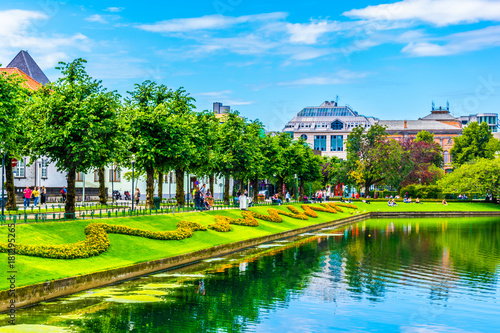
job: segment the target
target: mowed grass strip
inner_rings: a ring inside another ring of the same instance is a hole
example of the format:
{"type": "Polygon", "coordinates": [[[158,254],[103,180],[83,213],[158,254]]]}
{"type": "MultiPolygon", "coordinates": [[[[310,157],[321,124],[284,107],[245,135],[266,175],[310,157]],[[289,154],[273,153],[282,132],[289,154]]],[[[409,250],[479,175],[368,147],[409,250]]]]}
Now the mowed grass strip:
{"type": "MultiPolygon", "coordinates": [[[[259,220],[259,227],[251,227],[232,225],[233,231],[221,234],[212,230],[194,232],[193,237],[182,240],[155,240],[125,235],[109,234],[111,246],[108,250],[96,257],[70,260],[42,258],[16,255],[17,280],[15,286],[19,287],[61,278],[85,274],[131,265],[136,263],[169,257],[215,246],[272,234],[330,221],[369,211],[500,211],[500,205],[481,203],[452,203],[447,206],[435,203],[413,204],[401,204],[397,207],[388,207],[386,202],[375,202],[370,204],[355,203],[358,209],[344,209],[344,213],[335,214],[317,211],[318,217],[304,221],[282,215],[283,223],[276,223],[259,220]]],[[[241,210],[224,210],[198,213],[187,213],[172,215],[156,215],[135,217],[64,222],[52,222],[16,225],[16,244],[61,244],[74,243],[85,239],[84,228],[91,223],[107,223],[154,231],[175,230],[177,222],[184,220],[198,222],[203,225],[214,223],[214,215],[220,215],[235,218],[241,218],[241,210]]],[[[7,242],[7,227],[3,225],[0,229],[0,240],[7,242]]],[[[265,215],[270,206],[250,208],[254,211],[265,215]]],[[[0,290],[8,289],[8,281],[3,278],[0,282],[0,290]]],[[[0,253],[0,261],[7,263],[7,253],[0,253]]],[[[289,212],[285,205],[271,207],[289,212]]],[[[294,204],[298,209],[302,211],[299,204],[294,204]]]]}

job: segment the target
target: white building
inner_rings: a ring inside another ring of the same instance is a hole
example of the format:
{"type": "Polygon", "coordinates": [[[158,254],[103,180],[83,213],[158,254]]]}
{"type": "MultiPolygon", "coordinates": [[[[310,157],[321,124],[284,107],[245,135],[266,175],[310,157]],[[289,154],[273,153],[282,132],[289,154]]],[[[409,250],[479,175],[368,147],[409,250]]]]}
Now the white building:
{"type": "Polygon", "coordinates": [[[315,150],[321,151],[321,155],[326,156],[335,156],[341,159],[346,159],[345,142],[349,134],[356,127],[361,126],[368,128],[374,124],[378,119],[371,117],[367,117],[359,114],[348,105],[339,107],[336,101],[326,101],[319,106],[315,106],[303,108],[292,120],[285,125],[283,131],[290,134],[296,139],[301,137],[315,150]]]}

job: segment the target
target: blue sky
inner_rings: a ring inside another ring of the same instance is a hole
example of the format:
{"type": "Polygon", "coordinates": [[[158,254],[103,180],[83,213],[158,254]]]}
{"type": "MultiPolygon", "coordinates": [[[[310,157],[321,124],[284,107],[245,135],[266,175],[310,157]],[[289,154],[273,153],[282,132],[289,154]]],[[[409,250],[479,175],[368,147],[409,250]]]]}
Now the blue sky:
{"type": "Polygon", "coordinates": [[[444,107],[449,99],[452,113],[456,116],[482,112],[500,112],[500,0],[407,0],[395,2],[373,1],[268,1],[252,0],[164,1],[112,1],[58,2],[45,0],[5,1],[0,3],[0,63],[5,66],[21,48],[28,51],[52,80],[58,79],[58,72],[54,68],[58,61],[68,61],[80,57],[88,60],[87,69],[92,76],[102,80],[105,86],[124,95],[137,83],[150,79],[174,88],[182,86],[197,100],[196,105],[199,110],[211,109],[214,101],[222,102],[252,119],[258,118],[271,130],[278,130],[305,106],[315,106],[339,96],[339,104],[348,104],[360,113],[384,119],[416,119],[429,113],[432,101],[444,107]]]}

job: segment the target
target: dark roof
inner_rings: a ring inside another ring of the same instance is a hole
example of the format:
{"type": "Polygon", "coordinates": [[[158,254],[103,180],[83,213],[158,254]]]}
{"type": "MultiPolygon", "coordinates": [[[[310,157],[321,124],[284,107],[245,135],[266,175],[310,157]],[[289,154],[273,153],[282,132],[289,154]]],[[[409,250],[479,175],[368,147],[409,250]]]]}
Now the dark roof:
{"type": "Polygon", "coordinates": [[[37,64],[29,54],[25,51],[21,50],[16,56],[8,65],[7,67],[12,68],[17,68],[27,74],[36,81],[44,85],[50,83],[49,79],[46,76],[37,64]]]}

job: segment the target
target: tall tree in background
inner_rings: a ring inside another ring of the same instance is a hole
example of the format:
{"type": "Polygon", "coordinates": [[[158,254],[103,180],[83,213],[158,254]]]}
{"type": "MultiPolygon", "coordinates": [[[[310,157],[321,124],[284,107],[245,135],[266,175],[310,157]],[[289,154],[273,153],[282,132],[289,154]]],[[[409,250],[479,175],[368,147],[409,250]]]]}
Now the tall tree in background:
{"type": "Polygon", "coordinates": [[[15,191],[11,159],[18,156],[23,144],[25,126],[23,126],[22,109],[26,104],[29,93],[24,84],[25,80],[16,74],[8,74],[0,71],[0,140],[1,154],[0,159],[5,156],[5,184],[7,195],[6,209],[11,210],[16,210],[17,208],[15,197],[15,191]]]}
{"type": "Polygon", "coordinates": [[[480,124],[476,122],[471,122],[468,126],[464,128],[462,136],[455,138],[453,147],[450,151],[452,159],[453,166],[457,168],[469,161],[480,158],[493,159],[495,154],[499,149],[499,141],[493,137],[491,130],[488,125],[484,122],[480,124]]]}
{"type": "Polygon", "coordinates": [[[88,75],[83,64],[87,62],[82,59],[77,59],[70,63],[59,63],[62,76],[59,80],[40,89],[33,95],[24,114],[27,127],[27,137],[29,144],[26,148],[32,160],[45,156],[56,163],[57,170],[67,172],[67,187],[68,191],[65,209],[66,217],[73,217],[75,210],[75,177],[77,172],[86,172],[105,165],[109,160],[109,153],[116,148],[117,124],[117,111],[120,106],[119,95],[103,88],[100,81],[95,80],[88,75]]]}
{"type": "Polygon", "coordinates": [[[365,190],[365,195],[367,195],[371,186],[386,181],[390,175],[398,172],[402,157],[403,151],[399,143],[392,139],[388,140],[385,127],[374,123],[365,133],[363,127],[359,126],[353,129],[347,140],[347,157],[351,164],[350,177],[354,179],[360,185],[364,185],[365,190]]]}

